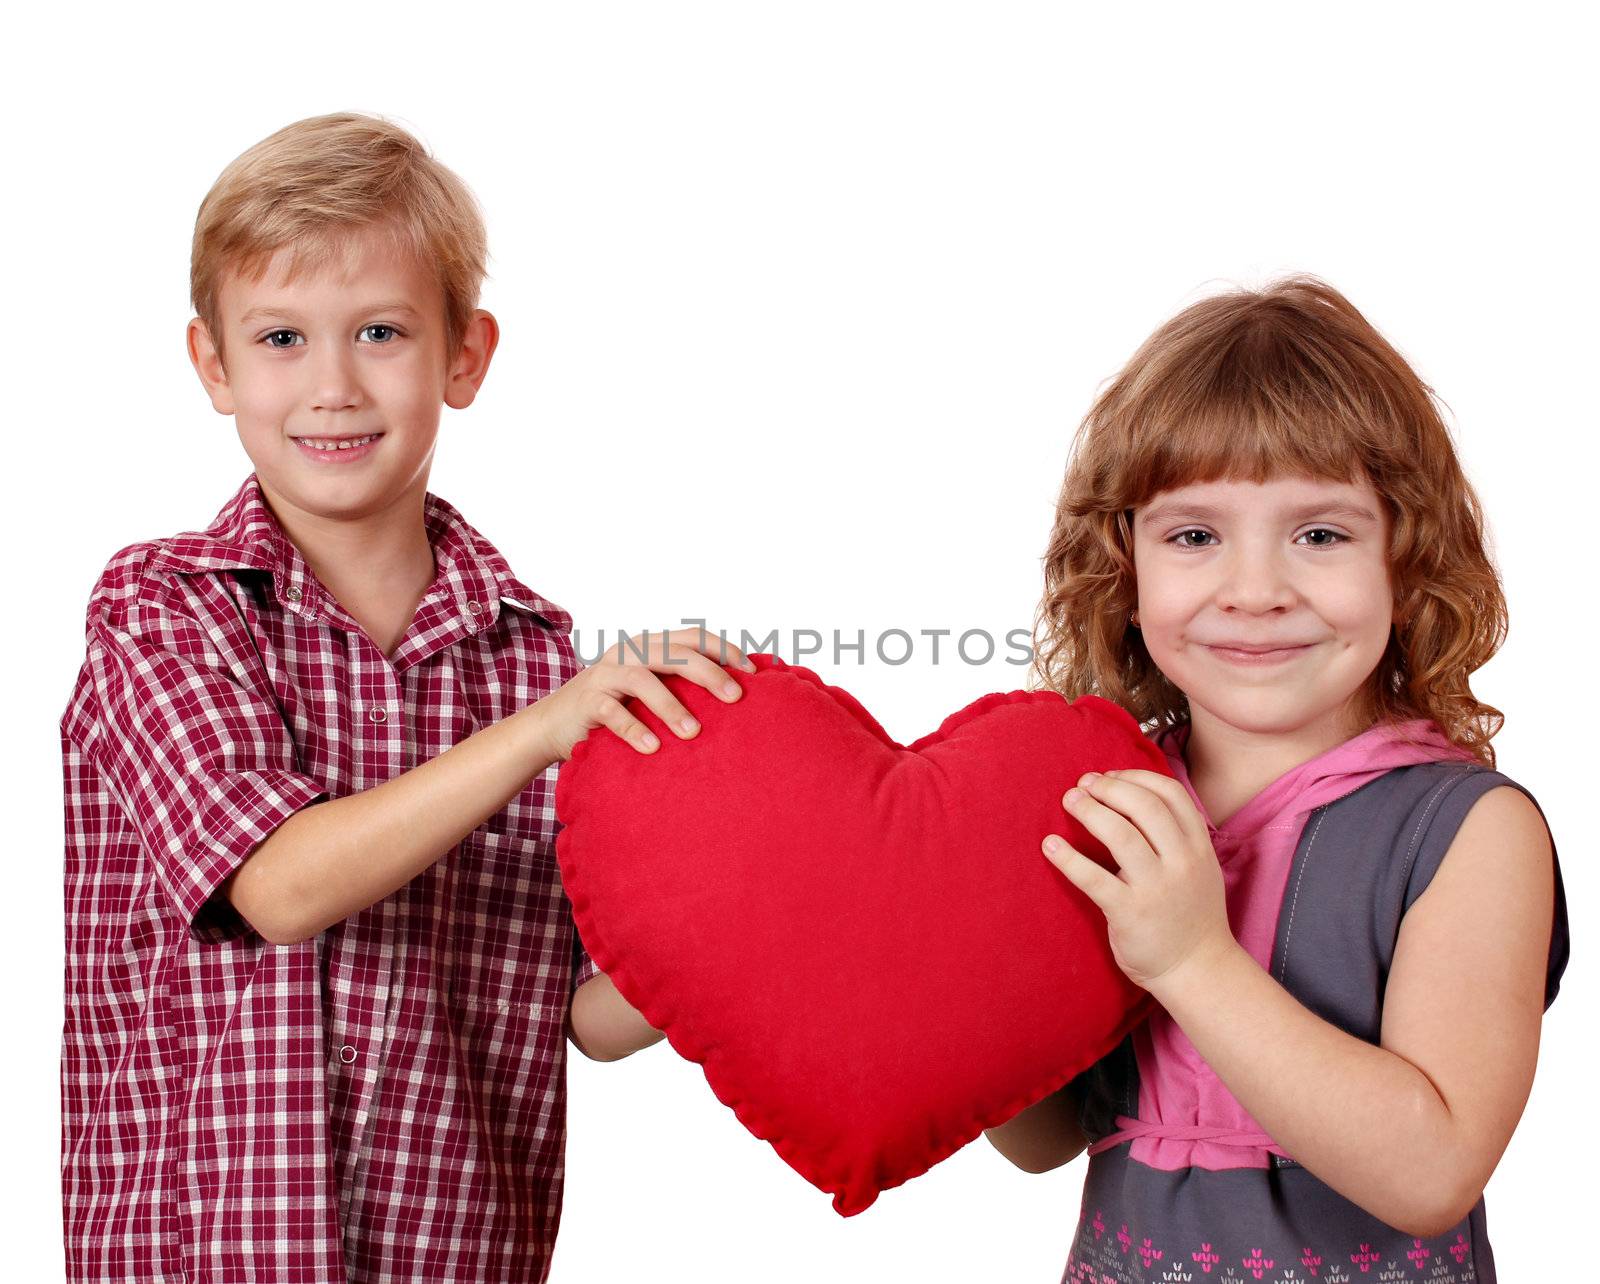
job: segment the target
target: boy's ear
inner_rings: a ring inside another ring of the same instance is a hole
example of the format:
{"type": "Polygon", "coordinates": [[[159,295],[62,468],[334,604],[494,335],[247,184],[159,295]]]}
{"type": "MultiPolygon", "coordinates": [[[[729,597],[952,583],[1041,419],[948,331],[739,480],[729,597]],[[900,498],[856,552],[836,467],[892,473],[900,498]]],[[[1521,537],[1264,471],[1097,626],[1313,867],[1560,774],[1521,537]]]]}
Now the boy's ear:
{"type": "Polygon", "coordinates": [[[189,357],[216,411],[227,416],[235,413],[234,401],[222,359],[205,325],[200,318],[195,317],[188,323],[186,340],[189,357]]]}
{"type": "Polygon", "coordinates": [[[452,409],[464,409],[471,405],[486,374],[499,337],[498,325],[492,314],[479,308],[469,320],[463,334],[460,351],[448,372],[444,400],[452,409]]]}

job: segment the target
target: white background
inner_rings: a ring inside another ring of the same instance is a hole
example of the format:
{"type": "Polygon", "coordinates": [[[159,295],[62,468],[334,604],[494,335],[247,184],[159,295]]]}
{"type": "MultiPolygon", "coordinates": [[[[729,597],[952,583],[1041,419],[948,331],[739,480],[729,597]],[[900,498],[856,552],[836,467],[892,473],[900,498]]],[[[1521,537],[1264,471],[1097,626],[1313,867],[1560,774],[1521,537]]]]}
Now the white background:
{"type": "MultiPolygon", "coordinates": [[[[9,1275],[46,1280],[61,1273],[58,1155],[62,840],[56,726],[82,657],[82,612],[97,571],[121,544],[205,525],[250,469],[229,420],[212,412],[183,353],[189,243],[197,203],[232,156],[289,121],[341,108],[380,112],[414,129],[482,198],[493,256],[484,301],[504,327],[501,347],[477,405],[445,416],[431,485],[497,542],[522,577],[592,628],[661,628],[693,615],[736,629],[1027,628],[1068,437],[1097,390],[1156,324],[1210,289],[1311,270],[1346,292],[1449,404],[1463,462],[1484,499],[1512,613],[1510,640],[1472,686],[1507,715],[1499,765],[1538,795],[1563,855],[1578,954],[1548,1020],[1528,1111],[1488,1189],[1491,1235],[1505,1281],[1591,1276],[1592,1080],[1594,791],[1586,768],[1594,614],[1594,92],[1578,6],[1101,6],[813,4],[599,4],[498,9],[400,4],[73,7],[11,27],[4,83],[9,123],[5,332],[11,556],[4,659],[17,705],[7,773],[13,818],[7,1040],[9,1275]]],[[[714,1100],[699,1070],[661,1045],[619,1065],[572,1065],[567,1203],[553,1279],[1054,1281],[1076,1223],[1084,1160],[1040,1178],[1020,1174],[981,1141],[847,1220],[714,1100]]],[[[1023,685],[1021,668],[930,663],[924,650],[907,666],[808,660],[909,741],[982,692],[1023,685]]]]}

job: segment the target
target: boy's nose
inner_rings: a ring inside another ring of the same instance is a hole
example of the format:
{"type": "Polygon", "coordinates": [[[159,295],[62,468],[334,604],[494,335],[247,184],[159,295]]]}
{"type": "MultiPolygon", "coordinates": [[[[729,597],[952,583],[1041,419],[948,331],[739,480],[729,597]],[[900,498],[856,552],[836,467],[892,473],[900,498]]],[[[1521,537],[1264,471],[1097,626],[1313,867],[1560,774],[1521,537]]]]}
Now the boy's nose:
{"type": "Polygon", "coordinates": [[[334,410],[350,408],[360,404],[362,394],[352,355],[339,352],[325,352],[315,364],[312,374],[313,379],[310,405],[311,409],[334,410]]]}

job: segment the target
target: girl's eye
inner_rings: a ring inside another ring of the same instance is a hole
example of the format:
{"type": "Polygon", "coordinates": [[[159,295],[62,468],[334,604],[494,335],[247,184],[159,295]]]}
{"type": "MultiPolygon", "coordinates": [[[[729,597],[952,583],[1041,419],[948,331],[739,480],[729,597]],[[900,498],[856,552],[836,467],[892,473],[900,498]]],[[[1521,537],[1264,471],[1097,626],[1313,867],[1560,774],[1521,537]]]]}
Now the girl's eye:
{"type": "MultiPolygon", "coordinates": [[[[1314,543],[1310,547],[1326,548],[1335,546],[1339,543],[1348,542],[1350,537],[1327,528],[1314,528],[1304,533],[1305,535],[1322,534],[1332,537],[1330,541],[1314,543]]],[[[1198,535],[1210,538],[1211,533],[1197,528],[1191,528],[1179,532],[1168,538],[1166,542],[1183,541],[1185,536],[1198,535]]],[[[1184,542],[1180,546],[1186,548],[1201,548],[1209,546],[1202,543],[1192,543],[1184,542]]]]}

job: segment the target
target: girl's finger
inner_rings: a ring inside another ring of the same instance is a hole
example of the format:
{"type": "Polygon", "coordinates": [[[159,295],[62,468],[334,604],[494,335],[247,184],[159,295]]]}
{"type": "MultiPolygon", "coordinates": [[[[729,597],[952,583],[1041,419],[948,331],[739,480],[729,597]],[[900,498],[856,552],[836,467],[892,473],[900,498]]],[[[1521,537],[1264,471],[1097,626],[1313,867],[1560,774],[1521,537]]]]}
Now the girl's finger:
{"type": "Polygon", "coordinates": [[[1105,846],[1120,868],[1131,878],[1139,878],[1152,871],[1158,859],[1152,845],[1138,827],[1103,801],[1094,797],[1086,787],[1079,787],[1063,795],[1062,806],[1080,825],[1105,846]]]}
{"type": "Polygon", "coordinates": [[[1166,805],[1179,828],[1192,843],[1209,845],[1211,841],[1206,820],[1181,782],[1171,776],[1144,769],[1118,769],[1112,779],[1121,779],[1144,787],[1157,795],[1166,805]]]}
{"type": "Polygon", "coordinates": [[[1108,915],[1116,910],[1122,897],[1129,889],[1122,880],[1089,857],[1073,848],[1057,835],[1051,834],[1045,838],[1042,845],[1045,855],[1067,879],[1087,895],[1108,915]]]}
{"type": "MultiPolygon", "coordinates": [[[[1191,839],[1169,803],[1161,794],[1138,782],[1129,779],[1121,772],[1100,774],[1080,787],[1105,807],[1126,819],[1145,840],[1145,846],[1155,854],[1187,851],[1191,839]]],[[[1131,853],[1136,864],[1143,852],[1140,848],[1131,853]]],[[[1156,773],[1144,773],[1152,778],[1156,773]]]]}

